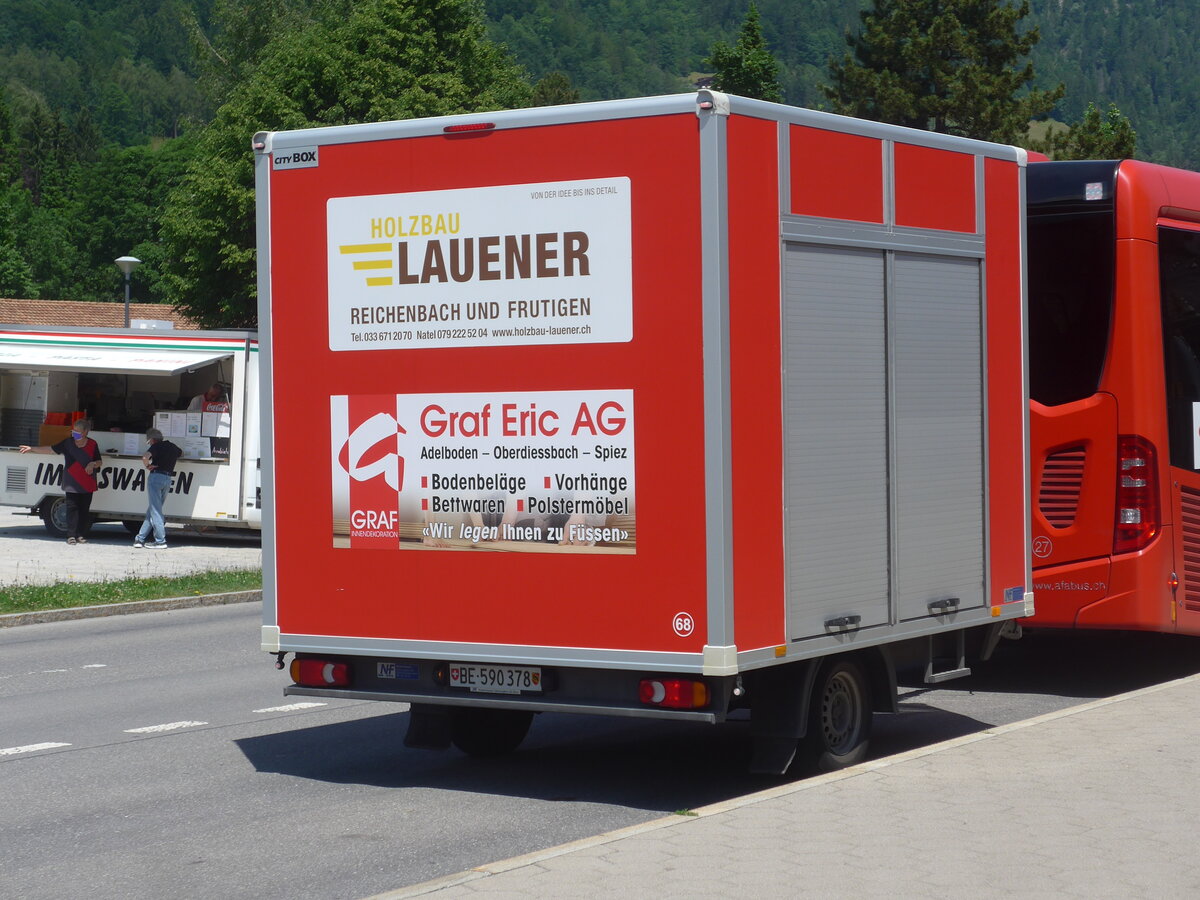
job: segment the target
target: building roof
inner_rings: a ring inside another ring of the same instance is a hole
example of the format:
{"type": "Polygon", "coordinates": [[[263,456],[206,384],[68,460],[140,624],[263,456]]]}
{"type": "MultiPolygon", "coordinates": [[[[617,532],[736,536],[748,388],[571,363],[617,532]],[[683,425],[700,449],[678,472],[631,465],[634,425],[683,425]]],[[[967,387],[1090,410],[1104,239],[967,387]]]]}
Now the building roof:
{"type": "MultiPolygon", "coordinates": [[[[83,327],[124,327],[124,302],[92,302],[84,301],[0,299],[0,324],[20,325],[83,327]]],[[[130,319],[170,321],[175,329],[198,330],[198,324],[168,304],[130,303],[130,319]]]]}

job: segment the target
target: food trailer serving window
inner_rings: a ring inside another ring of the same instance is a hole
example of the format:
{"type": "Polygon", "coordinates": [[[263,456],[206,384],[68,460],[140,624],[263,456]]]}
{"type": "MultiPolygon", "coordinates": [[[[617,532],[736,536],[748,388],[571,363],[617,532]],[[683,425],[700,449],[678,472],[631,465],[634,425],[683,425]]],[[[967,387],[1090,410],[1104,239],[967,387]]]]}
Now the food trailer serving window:
{"type": "Polygon", "coordinates": [[[232,353],[229,348],[99,347],[67,341],[20,338],[0,345],[0,444],[48,444],[68,431],[71,419],[81,413],[92,419],[94,436],[105,454],[138,455],[144,451],[144,432],[153,426],[182,448],[187,459],[228,460],[231,423],[229,396],[223,404],[206,404],[201,411],[188,411],[188,400],[215,384],[228,389],[232,375],[232,353]]]}

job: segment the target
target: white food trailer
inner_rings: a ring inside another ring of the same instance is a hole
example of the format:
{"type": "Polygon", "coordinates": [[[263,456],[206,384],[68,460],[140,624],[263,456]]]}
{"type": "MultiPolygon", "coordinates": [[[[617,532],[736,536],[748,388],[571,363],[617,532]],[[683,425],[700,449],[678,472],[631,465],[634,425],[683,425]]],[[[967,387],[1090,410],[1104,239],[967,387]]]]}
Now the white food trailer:
{"type": "Polygon", "coordinates": [[[170,329],[89,329],[4,326],[0,331],[0,505],[23,507],[40,516],[51,534],[65,535],[65,504],[61,487],[62,457],[19,453],[19,445],[52,445],[69,434],[72,420],[82,415],[92,420],[92,434],[104,459],[91,509],[93,522],[119,520],[135,531],[146,512],[146,471],[142,462],[148,428],[155,427],[184,451],[164,507],[166,521],[202,527],[260,529],[258,373],[258,347],[255,332],[178,331],[170,329]],[[228,411],[187,411],[192,398],[214,384],[222,384],[229,402],[228,411]]]}

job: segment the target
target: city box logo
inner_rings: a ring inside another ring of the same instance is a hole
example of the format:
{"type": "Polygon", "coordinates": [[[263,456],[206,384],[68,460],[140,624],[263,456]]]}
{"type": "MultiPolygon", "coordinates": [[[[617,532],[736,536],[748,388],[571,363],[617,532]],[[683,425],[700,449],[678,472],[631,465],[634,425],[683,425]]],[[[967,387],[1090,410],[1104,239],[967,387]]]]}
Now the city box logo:
{"type": "Polygon", "coordinates": [[[568,182],[496,186],[456,190],[333,198],[327,204],[329,337],[332,350],[362,350],[569,343],[625,342],[632,339],[631,199],[629,178],[619,177],[568,182]]]}

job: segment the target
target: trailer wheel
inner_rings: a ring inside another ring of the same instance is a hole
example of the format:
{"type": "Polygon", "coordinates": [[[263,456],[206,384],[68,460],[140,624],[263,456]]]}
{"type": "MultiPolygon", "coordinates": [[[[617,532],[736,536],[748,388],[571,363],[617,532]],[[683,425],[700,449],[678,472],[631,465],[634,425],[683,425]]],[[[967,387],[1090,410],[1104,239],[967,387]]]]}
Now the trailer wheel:
{"type": "MultiPolygon", "coordinates": [[[[68,532],[68,509],[65,497],[60,496],[43,503],[40,508],[40,514],[47,532],[52,535],[59,538],[66,537],[68,532]]],[[[85,535],[89,532],[92,522],[90,514],[80,525],[80,532],[85,535]]]]}
{"type": "Polygon", "coordinates": [[[872,709],[869,683],[861,666],[852,659],[833,659],[824,664],[816,679],[810,705],[807,735],[801,746],[810,766],[822,771],[830,771],[850,766],[862,761],[867,753],[872,722],[872,709]]]}
{"type": "Polygon", "coordinates": [[[468,755],[478,757],[492,757],[505,755],[515,750],[524,739],[530,727],[533,715],[532,711],[500,709],[472,708],[457,708],[454,713],[451,729],[451,742],[460,750],[468,755]]]}
{"type": "Polygon", "coordinates": [[[127,532],[136,536],[139,532],[143,523],[143,520],[122,520],[122,523],[127,532]]]}

